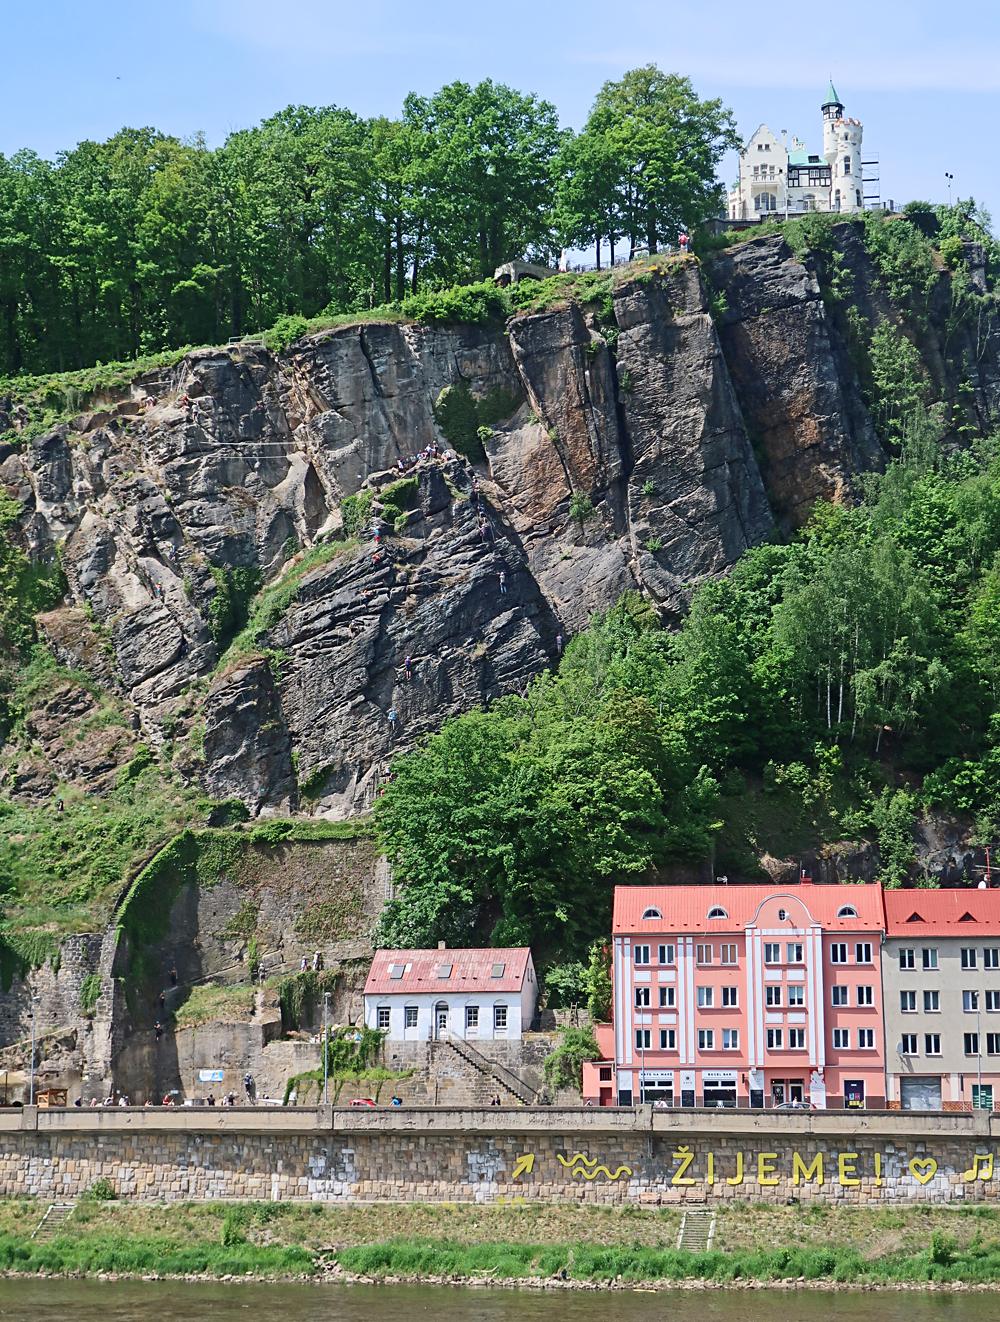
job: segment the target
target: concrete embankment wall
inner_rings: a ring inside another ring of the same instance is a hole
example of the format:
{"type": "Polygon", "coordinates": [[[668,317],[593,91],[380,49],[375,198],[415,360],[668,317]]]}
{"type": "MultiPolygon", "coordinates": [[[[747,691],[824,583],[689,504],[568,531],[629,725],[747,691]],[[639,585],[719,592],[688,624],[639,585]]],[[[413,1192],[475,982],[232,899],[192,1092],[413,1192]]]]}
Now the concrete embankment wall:
{"type": "Polygon", "coordinates": [[[901,1113],[783,1114],[562,1108],[349,1110],[322,1108],[37,1110],[0,1112],[0,1195],[71,1198],[86,1192],[97,1178],[109,1179],[120,1197],[144,1199],[267,1199],[442,1201],[542,1200],[646,1205],[741,1200],[784,1202],[789,1198],[836,1203],[984,1201],[1000,1195],[1000,1160],[993,1159],[1000,1142],[1000,1116],[901,1113]]]}

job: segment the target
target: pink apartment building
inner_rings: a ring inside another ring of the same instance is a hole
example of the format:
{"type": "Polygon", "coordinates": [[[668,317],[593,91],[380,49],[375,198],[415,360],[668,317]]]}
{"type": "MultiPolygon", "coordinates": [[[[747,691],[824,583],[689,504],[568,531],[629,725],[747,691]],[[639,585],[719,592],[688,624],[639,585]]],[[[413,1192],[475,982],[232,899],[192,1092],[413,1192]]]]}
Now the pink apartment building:
{"type": "Polygon", "coordinates": [[[600,1104],[658,1102],[673,1106],[750,1106],[883,1107],[885,1103],[885,1048],[883,1027],[881,957],[884,920],[881,888],[873,885],[817,886],[805,883],[785,888],[770,885],[619,887],[615,891],[612,952],[613,1028],[598,1033],[608,1059],[584,1067],[584,1098],[600,1104]]]}

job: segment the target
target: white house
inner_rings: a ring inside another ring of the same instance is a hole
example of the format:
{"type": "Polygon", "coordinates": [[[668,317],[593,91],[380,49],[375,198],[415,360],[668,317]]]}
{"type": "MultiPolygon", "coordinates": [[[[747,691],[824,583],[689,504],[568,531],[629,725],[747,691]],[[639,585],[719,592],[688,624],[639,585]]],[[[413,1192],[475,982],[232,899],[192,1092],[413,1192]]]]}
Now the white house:
{"type": "Polygon", "coordinates": [[[530,948],[476,949],[449,949],[441,945],[437,950],[382,950],[375,953],[364,991],[364,1014],[366,1026],[387,1032],[387,1041],[426,1041],[434,1038],[457,1037],[471,1040],[520,1039],[533,1020],[539,992],[530,948]]]}
{"type": "Polygon", "coordinates": [[[821,111],[823,119],[823,153],[811,153],[798,138],[777,137],[767,125],[759,126],[740,155],[739,178],[729,195],[729,220],[765,219],[769,214],[790,215],[811,211],[853,214],[864,209],[864,187],[862,165],[863,126],[859,120],[845,117],[844,107],[831,81],[821,111]]]}

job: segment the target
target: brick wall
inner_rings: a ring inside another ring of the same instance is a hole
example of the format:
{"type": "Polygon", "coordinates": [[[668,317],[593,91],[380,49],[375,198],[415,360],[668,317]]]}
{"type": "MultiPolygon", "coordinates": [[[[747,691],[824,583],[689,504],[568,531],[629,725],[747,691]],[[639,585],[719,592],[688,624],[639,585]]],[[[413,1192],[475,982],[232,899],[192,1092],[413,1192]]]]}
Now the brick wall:
{"type": "Polygon", "coordinates": [[[490,1202],[505,1199],[654,1205],[683,1202],[811,1200],[852,1204],[993,1200],[1000,1194],[1000,1161],[993,1158],[1000,1141],[1000,1117],[867,1113],[863,1116],[752,1116],[622,1110],[527,1108],[458,1111],[446,1108],[355,1111],[321,1108],[194,1111],[136,1110],[0,1113],[0,1195],[71,1198],[85,1192],[97,1178],[109,1178],[120,1196],[153,1199],[207,1198],[490,1202]]]}

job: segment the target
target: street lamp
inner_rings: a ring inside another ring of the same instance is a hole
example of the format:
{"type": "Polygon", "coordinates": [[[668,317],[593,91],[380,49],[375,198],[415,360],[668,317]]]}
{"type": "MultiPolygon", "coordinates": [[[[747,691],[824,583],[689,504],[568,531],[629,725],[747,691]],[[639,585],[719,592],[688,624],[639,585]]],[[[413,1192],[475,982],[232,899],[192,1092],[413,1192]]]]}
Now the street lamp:
{"type": "Polygon", "coordinates": [[[34,1106],[35,1082],[36,1022],[36,1016],[35,1007],[40,1003],[40,997],[32,995],[30,1012],[31,1026],[31,1052],[29,1076],[29,1106],[34,1106]]]}
{"type": "Polygon", "coordinates": [[[330,998],[330,992],[324,992],[323,1001],[323,1101],[325,1106],[328,1101],[328,1030],[327,1026],[328,1018],[328,1010],[330,998]]]}
{"type": "Polygon", "coordinates": [[[977,1017],[977,1092],[979,1107],[982,1108],[983,1102],[982,1075],[982,1045],[981,1022],[981,996],[978,990],[975,994],[975,1005],[977,1017]]]}
{"type": "Polygon", "coordinates": [[[954,178],[953,173],[945,172],[945,177],[948,182],[949,196],[949,208],[952,204],[952,186],[954,178]]]}

